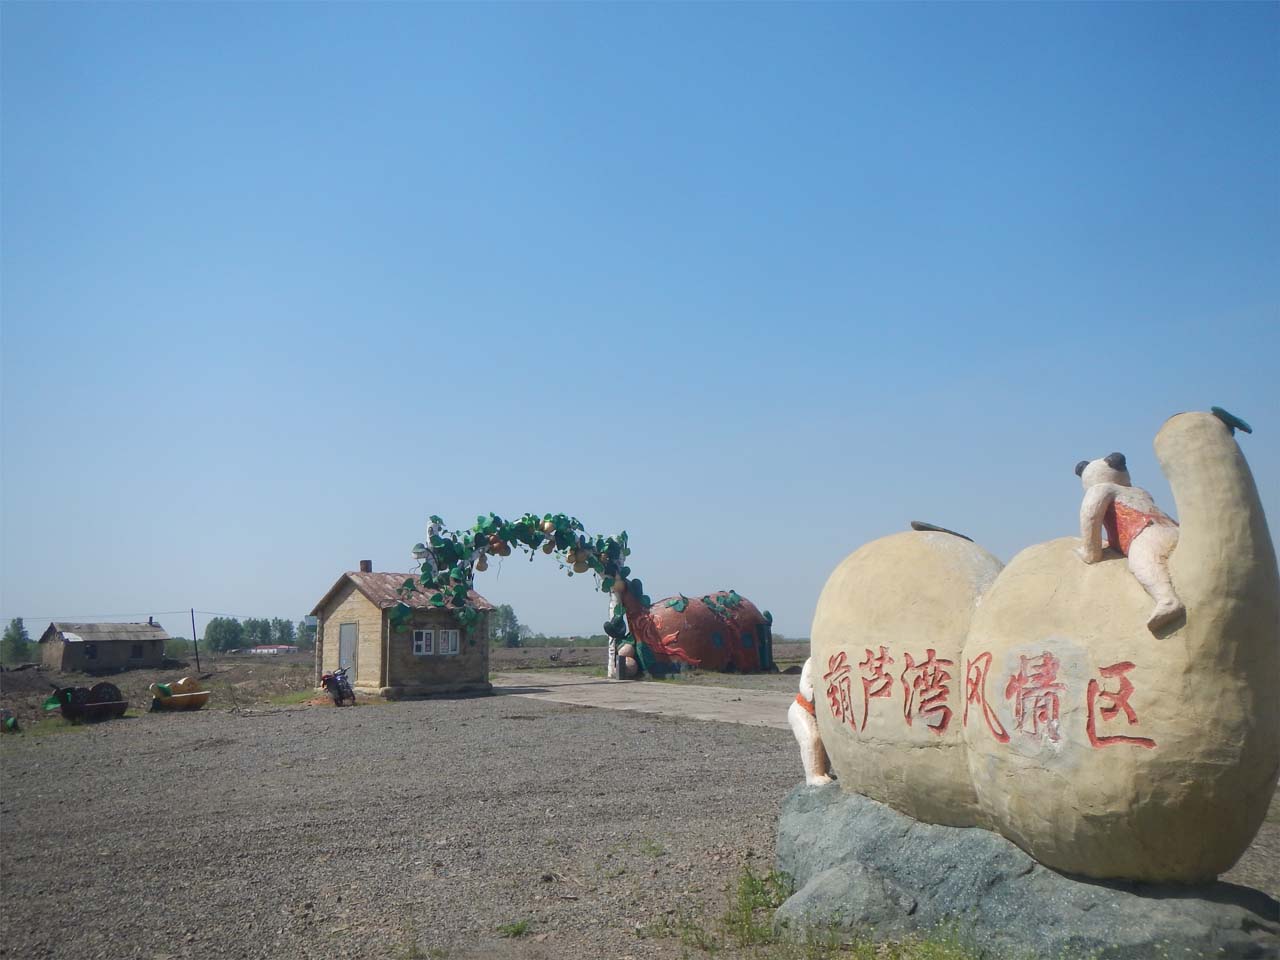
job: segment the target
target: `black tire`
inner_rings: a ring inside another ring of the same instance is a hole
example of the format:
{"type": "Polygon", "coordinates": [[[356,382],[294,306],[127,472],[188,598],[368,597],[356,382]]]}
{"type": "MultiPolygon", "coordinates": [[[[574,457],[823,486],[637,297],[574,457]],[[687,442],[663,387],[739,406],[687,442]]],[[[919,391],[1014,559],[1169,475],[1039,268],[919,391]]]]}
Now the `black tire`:
{"type": "Polygon", "coordinates": [[[88,692],[88,703],[102,703],[117,702],[124,699],[122,694],[118,687],[108,682],[102,682],[95,684],[88,692]]]}
{"type": "Polygon", "coordinates": [[[84,708],[88,701],[89,695],[89,690],[82,687],[75,687],[71,688],[64,688],[60,693],[61,706],[60,711],[64,718],[70,720],[78,720],[83,716],[84,708]]]}

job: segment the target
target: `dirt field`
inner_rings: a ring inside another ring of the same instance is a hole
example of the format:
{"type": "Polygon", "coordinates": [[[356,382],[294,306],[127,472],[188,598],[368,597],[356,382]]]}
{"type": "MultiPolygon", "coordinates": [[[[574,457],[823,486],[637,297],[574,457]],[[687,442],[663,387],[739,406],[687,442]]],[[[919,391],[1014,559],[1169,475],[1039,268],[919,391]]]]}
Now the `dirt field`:
{"type": "MultiPolygon", "coordinates": [[[[681,916],[719,917],[743,865],[770,866],[779,804],[800,779],[795,743],[786,731],[558,705],[511,696],[362,705],[354,709],[264,705],[263,701],[310,689],[310,662],[306,657],[208,663],[228,707],[191,714],[150,714],[64,732],[60,720],[0,741],[0,958],[374,957],[385,958],[667,958],[707,956],[671,935],[681,916]]],[[[1270,818],[1243,861],[1225,878],[1280,896],[1280,804],[1273,803],[1270,818]]],[[[670,682],[794,686],[795,677],[695,677],[670,682]]],[[[3,674],[0,683],[6,702],[26,702],[10,683],[22,674],[3,674]]],[[[122,675],[126,689],[155,679],[122,675]]],[[[28,677],[29,698],[45,696],[28,677]]]]}
{"type": "MultiPolygon", "coordinates": [[[[193,659],[169,662],[163,669],[133,670],[102,676],[73,673],[60,674],[39,669],[0,673],[0,706],[14,711],[25,725],[46,717],[41,705],[51,692],[51,684],[89,686],[104,679],[118,686],[131,704],[131,713],[146,712],[150,703],[149,684],[159,681],[172,681],[186,675],[200,676],[213,692],[210,709],[231,709],[278,703],[311,688],[314,682],[314,658],[311,652],[274,656],[259,656],[243,654],[202,654],[199,669],[193,659]]],[[[526,669],[573,669],[604,676],[605,648],[566,644],[554,647],[494,648],[491,652],[491,669],[495,672],[526,669]]],[[[736,677],[694,673],[680,682],[706,682],[757,685],[780,682],[776,676],[736,677]]],[[[800,664],[808,654],[808,643],[777,643],[774,656],[782,668],[800,664]]]]}
{"type": "Polygon", "coordinates": [[[102,679],[115,684],[130,703],[131,712],[146,712],[152,699],[148,689],[150,683],[176,680],[187,675],[200,676],[213,692],[211,707],[221,709],[269,703],[275,698],[309,689],[314,681],[314,658],[310,652],[277,656],[202,654],[199,670],[193,660],[171,660],[163,668],[130,670],[103,676],[74,673],[59,673],[36,669],[0,672],[0,706],[13,710],[24,724],[39,720],[46,714],[40,706],[52,691],[51,683],[67,686],[91,686],[102,679]]]}
{"type": "Polygon", "coordinates": [[[159,957],[678,957],[679,942],[639,936],[679,909],[704,904],[714,913],[743,862],[768,866],[779,803],[799,774],[789,733],[553,705],[512,696],[362,706],[353,709],[295,708],[147,715],[54,736],[9,737],[0,746],[5,781],[0,807],[4,852],[0,956],[20,958],[159,957]]]}

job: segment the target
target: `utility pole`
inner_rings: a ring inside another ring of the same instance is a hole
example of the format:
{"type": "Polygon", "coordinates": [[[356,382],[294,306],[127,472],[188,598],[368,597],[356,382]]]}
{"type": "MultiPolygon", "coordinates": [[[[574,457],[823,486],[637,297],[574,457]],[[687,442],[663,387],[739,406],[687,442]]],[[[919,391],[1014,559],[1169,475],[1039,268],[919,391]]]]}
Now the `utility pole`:
{"type": "Polygon", "coordinates": [[[196,633],[196,629],[194,615],[194,609],[191,607],[191,616],[192,632],[193,636],[192,639],[197,665],[197,673],[201,672],[198,647],[198,641],[196,633]]]}

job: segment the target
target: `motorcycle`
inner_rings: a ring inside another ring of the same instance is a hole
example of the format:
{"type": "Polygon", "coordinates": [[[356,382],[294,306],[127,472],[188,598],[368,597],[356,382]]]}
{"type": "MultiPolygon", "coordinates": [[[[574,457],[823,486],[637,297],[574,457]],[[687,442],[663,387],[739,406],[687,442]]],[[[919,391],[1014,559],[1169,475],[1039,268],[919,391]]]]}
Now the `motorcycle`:
{"type": "Polygon", "coordinates": [[[343,706],[346,700],[350,700],[352,706],[356,701],[355,693],[347,677],[347,668],[342,668],[335,671],[323,673],[321,680],[322,686],[333,699],[336,706],[343,706]]]}

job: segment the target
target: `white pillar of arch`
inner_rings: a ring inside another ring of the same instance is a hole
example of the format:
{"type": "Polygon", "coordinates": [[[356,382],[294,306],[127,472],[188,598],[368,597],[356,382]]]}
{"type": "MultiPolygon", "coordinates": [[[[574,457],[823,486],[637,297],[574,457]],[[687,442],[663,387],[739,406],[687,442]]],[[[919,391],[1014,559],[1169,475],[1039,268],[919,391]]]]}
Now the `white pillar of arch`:
{"type": "MultiPolygon", "coordinates": [[[[618,680],[617,667],[617,641],[610,635],[607,645],[607,678],[618,680]]],[[[609,602],[609,619],[611,622],[616,614],[618,604],[618,597],[611,592],[609,602]]]]}

